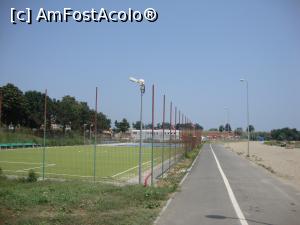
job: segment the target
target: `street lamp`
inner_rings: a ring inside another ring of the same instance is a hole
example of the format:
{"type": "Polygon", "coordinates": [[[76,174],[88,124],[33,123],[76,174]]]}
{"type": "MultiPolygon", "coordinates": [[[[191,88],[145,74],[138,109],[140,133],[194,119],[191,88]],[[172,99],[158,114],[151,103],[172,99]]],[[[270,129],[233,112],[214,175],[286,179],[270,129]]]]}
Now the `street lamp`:
{"type": "Polygon", "coordinates": [[[142,79],[137,79],[133,77],[130,77],[129,80],[133,82],[138,84],[140,87],[141,96],[140,105],[140,135],[139,152],[139,163],[138,168],[139,180],[139,184],[142,184],[142,122],[143,104],[143,95],[145,92],[145,81],[142,79]]]}
{"type": "Polygon", "coordinates": [[[247,101],[247,128],[248,144],[247,153],[247,157],[250,157],[249,148],[250,137],[249,124],[249,100],[248,85],[248,81],[245,79],[240,79],[241,82],[245,82],[246,84],[246,89],[247,97],[246,95],[247,101]]]}

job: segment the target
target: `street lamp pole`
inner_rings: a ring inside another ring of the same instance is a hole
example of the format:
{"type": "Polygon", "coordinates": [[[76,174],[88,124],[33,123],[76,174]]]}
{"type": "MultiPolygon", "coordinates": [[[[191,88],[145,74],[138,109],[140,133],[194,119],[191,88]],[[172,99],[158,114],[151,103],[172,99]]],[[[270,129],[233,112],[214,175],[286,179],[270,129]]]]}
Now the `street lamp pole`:
{"type": "Polygon", "coordinates": [[[239,81],[247,83],[246,84],[246,90],[247,106],[247,132],[248,140],[247,153],[247,157],[250,157],[250,149],[249,151],[250,145],[249,147],[250,143],[250,133],[249,124],[250,126],[249,121],[249,94],[248,81],[246,79],[242,79],[239,81]]]}
{"type": "Polygon", "coordinates": [[[142,127],[143,117],[142,119],[143,111],[143,95],[145,92],[145,81],[142,79],[138,79],[131,77],[130,76],[129,80],[138,84],[139,84],[140,88],[141,95],[140,98],[140,135],[139,152],[139,163],[138,168],[139,180],[139,184],[142,184],[142,127]]]}

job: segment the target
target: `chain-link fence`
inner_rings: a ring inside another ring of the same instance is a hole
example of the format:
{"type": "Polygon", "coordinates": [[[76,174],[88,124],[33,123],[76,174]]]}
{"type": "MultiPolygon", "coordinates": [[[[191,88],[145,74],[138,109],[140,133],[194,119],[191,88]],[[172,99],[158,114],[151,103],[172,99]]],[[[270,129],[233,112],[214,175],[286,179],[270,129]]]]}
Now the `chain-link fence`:
{"type": "Polygon", "coordinates": [[[102,120],[97,111],[98,107],[98,95],[96,89],[95,108],[88,121],[81,121],[80,127],[74,130],[71,123],[62,127],[51,114],[51,105],[47,104],[48,99],[46,91],[42,108],[44,117],[40,128],[32,129],[10,125],[2,126],[1,130],[0,159],[0,166],[5,175],[24,176],[31,170],[35,171],[41,179],[76,179],[99,182],[149,183],[153,184],[156,179],[164,176],[170,168],[184,157],[186,153],[196,147],[201,141],[201,130],[197,129],[187,117],[170,102],[170,107],[166,102],[165,96],[159,97],[154,96],[154,85],[152,91],[152,118],[149,126],[144,125],[142,130],[132,128],[124,131],[116,129],[103,129],[102,120]],[[156,110],[155,105],[162,100],[162,111],[156,110]],[[156,119],[158,114],[162,121],[156,119]]]}

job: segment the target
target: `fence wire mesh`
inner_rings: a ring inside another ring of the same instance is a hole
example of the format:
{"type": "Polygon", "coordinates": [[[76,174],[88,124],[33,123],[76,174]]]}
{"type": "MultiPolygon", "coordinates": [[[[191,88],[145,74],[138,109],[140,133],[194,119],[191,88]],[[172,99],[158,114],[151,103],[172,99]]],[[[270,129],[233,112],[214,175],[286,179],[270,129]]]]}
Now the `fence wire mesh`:
{"type": "Polygon", "coordinates": [[[16,126],[12,129],[4,124],[1,129],[2,136],[0,146],[0,166],[5,175],[24,176],[31,170],[35,171],[41,179],[75,179],[98,182],[116,182],[139,183],[139,166],[141,166],[142,174],[141,181],[146,184],[152,184],[156,179],[161,178],[190,151],[201,142],[201,130],[197,130],[193,124],[170,101],[170,108],[167,107],[165,95],[162,102],[163,110],[155,110],[156,100],[161,99],[154,96],[154,85],[152,91],[152,126],[145,127],[141,130],[131,128],[125,132],[108,129],[99,129],[102,121],[98,119],[97,108],[97,93],[96,97],[96,105],[94,113],[87,122],[82,119],[79,130],[73,131],[71,123],[61,128],[51,116],[47,108],[47,92],[45,97],[44,107],[46,120],[41,124],[39,129],[32,129],[16,126]],[[140,136],[142,141],[141,150],[141,165],[139,165],[140,153],[140,136]],[[157,115],[162,118],[161,122],[156,119],[157,115]]]}

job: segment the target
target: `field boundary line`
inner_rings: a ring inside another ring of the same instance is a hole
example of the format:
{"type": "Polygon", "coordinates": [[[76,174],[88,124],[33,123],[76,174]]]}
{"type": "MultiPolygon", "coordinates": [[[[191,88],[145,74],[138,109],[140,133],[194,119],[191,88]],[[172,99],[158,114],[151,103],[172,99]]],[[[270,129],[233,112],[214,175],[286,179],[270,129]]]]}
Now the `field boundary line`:
{"type": "MultiPolygon", "coordinates": [[[[133,167],[119,173],[112,176],[110,177],[114,178],[125,173],[130,171],[139,167],[139,165],[138,165],[134,167],[133,167]]],[[[150,163],[151,161],[152,160],[145,162],[142,164],[142,166],[150,163]]],[[[154,161],[158,159],[159,159],[159,157],[155,159],[154,160],[154,161]]]]}
{"type": "MultiPolygon", "coordinates": [[[[119,173],[112,176],[110,177],[114,178],[125,173],[130,171],[139,167],[139,165],[138,165],[134,167],[133,167],[119,173]]],[[[151,162],[151,161],[152,160],[148,161],[142,164],[143,165],[147,164],[151,162]]]]}
{"type": "Polygon", "coordinates": [[[0,163],[4,163],[15,164],[21,164],[36,165],[40,165],[43,163],[39,163],[31,162],[33,163],[27,162],[22,162],[8,161],[0,161],[0,163]]]}
{"type": "MultiPolygon", "coordinates": [[[[18,170],[15,172],[22,171],[27,171],[35,169],[39,169],[43,167],[43,165],[40,165],[42,166],[29,168],[18,170]]],[[[57,165],[55,164],[47,164],[46,166],[45,164],[45,168],[48,167],[52,167],[57,165]]]]}
{"type": "MultiPolygon", "coordinates": [[[[75,177],[90,178],[94,176],[85,176],[70,174],[65,174],[51,173],[47,173],[46,171],[45,175],[46,174],[61,176],[68,176],[75,177]]],[[[22,170],[14,171],[16,170],[4,170],[2,171],[12,172],[17,173],[15,172],[19,173],[23,173],[27,171],[22,170]]],[[[36,173],[40,174],[42,172],[36,171],[36,173]]]]}

